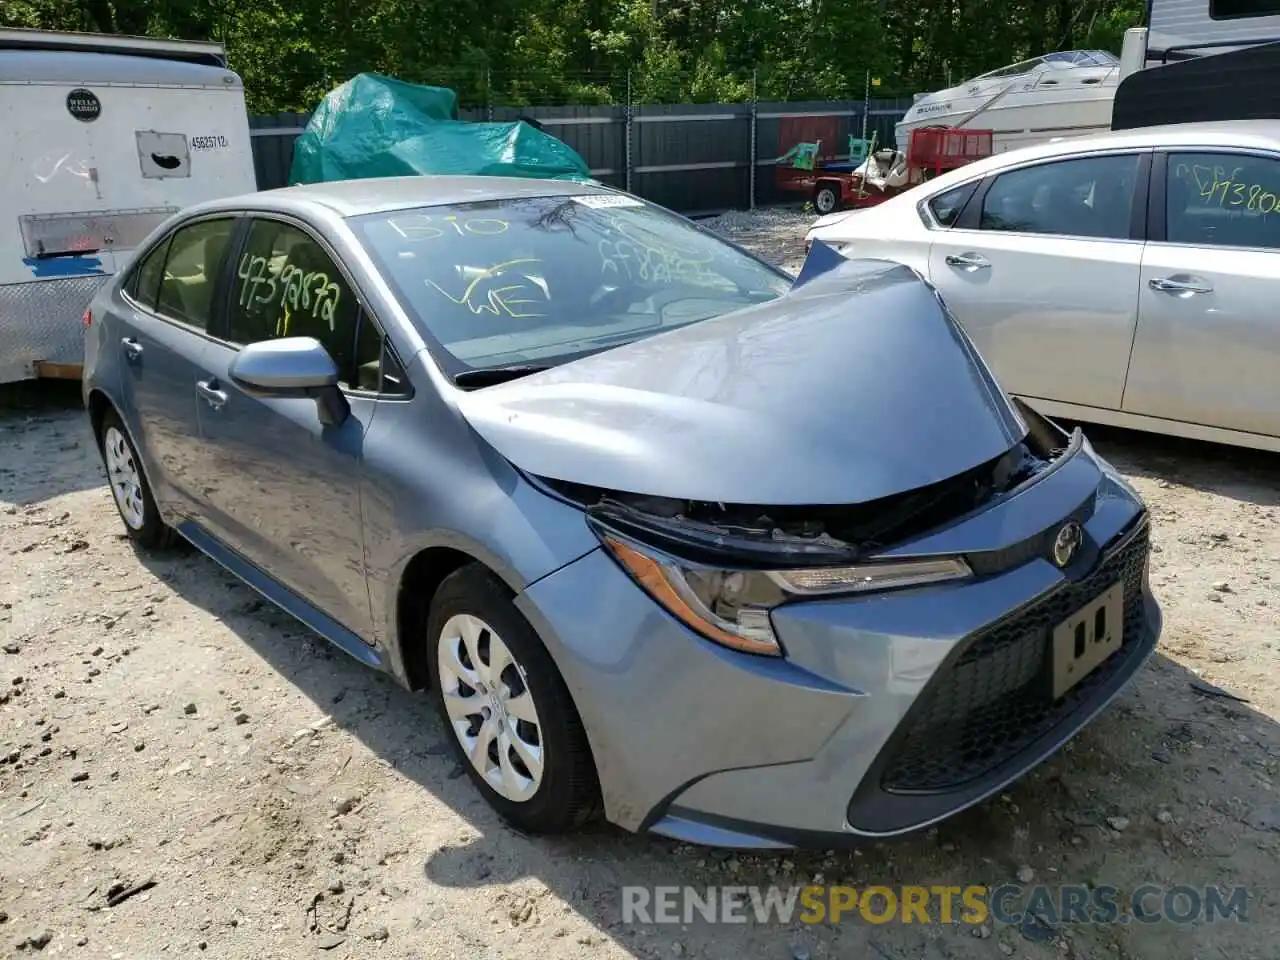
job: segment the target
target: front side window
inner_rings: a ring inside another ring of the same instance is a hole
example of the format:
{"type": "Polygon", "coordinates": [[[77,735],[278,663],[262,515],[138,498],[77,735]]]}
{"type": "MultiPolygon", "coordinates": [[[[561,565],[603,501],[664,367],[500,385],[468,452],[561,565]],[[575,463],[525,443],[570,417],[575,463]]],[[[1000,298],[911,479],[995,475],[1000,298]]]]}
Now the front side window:
{"type": "Polygon", "coordinates": [[[344,385],[360,386],[377,381],[381,344],[367,345],[372,355],[357,357],[357,334],[362,312],[355,295],[327,252],[310,234],[296,226],[276,220],[259,219],[252,222],[232,282],[228,337],[234,344],[245,345],[282,337],[312,337],[321,342],[337,365],[344,385]]]}
{"type": "Polygon", "coordinates": [[[978,180],[943,192],[929,201],[929,207],[934,217],[941,226],[946,227],[953,226],[978,184],[978,180]]]}
{"type": "Polygon", "coordinates": [[[1011,171],[997,176],[983,200],[979,229],[995,231],[1044,234],[1103,239],[1124,239],[1129,237],[1131,212],[1138,171],[1139,155],[1127,154],[1062,160],[1011,171]]]}
{"type": "Polygon", "coordinates": [[[1166,192],[1166,238],[1168,242],[1198,245],[1280,249],[1280,159],[1239,154],[1170,153],[1166,192]]]}
{"type": "Polygon", "coordinates": [[[179,229],[169,243],[159,287],[156,310],[161,314],[202,330],[207,329],[212,314],[214,293],[234,224],[233,218],[200,221],[179,229]]]}
{"type": "Polygon", "coordinates": [[[496,200],[365,215],[352,219],[353,226],[417,327],[450,372],[518,364],[548,365],[776,299],[790,288],[791,279],[691,223],[634,198],[618,195],[584,195],[496,200]]]}

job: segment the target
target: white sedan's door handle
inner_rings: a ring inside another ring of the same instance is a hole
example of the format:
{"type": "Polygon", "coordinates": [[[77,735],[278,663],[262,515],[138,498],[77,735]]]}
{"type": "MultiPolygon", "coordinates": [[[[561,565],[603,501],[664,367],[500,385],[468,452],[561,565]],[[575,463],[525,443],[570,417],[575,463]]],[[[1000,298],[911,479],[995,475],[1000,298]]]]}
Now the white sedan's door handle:
{"type": "Polygon", "coordinates": [[[1157,291],[1180,295],[1208,294],[1213,292],[1213,287],[1197,278],[1182,279],[1175,277],[1149,279],[1150,288],[1157,291]]]}
{"type": "Polygon", "coordinates": [[[956,255],[947,255],[944,260],[947,265],[970,271],[990,268],[992,263],[984,257],[975,253],[965,253],[956,255]]]}

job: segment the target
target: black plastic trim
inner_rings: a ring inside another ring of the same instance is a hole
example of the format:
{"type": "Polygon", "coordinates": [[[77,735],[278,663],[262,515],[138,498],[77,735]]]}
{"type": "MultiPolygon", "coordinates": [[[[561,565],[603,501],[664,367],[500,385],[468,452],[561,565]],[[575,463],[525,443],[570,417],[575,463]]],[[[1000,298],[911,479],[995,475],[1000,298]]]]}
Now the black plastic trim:
{"type": "Polygon", "coordinates": [[[1146,219],[1147,241],[1152,242],[1165,242],[1167,235],[1167,175],[1169,157],[1167,152],[1159,151],[1153,159],[1146,219]]]}
{"type": "MultiPolygon", "coordinates": [[[[1222,53],[1196,56],[1186,60],[1136,71],[1120,83],[1114,99],[1111,128],[1118,131],[1170,124],[1187,124],[1220,120],[1273,119],[1280,114],[1280,42],[1249,41],[1251,46],[1222,53]]],[[[1232,45],[1230,40],[1200,46],[1209,49],[1232,45]]],[[[1175,48],[1189,51],[1194,45],[1175,48]]]]}
{"type": "Polygon", "coordinates": [[[1150,177],[1153,163],[1153,156],[1151,152],[1143,152],[1139,157],[1131,208],[1129,239],[1143,242],[1147,237],[1148,204],[1151,193],[1150,177]]]}

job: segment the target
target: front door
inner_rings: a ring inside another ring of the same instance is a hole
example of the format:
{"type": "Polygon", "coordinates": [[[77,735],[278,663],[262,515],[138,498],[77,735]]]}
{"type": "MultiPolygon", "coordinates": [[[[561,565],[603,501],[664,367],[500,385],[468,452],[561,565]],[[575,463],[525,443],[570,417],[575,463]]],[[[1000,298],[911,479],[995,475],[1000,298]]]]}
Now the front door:
{"type": "Polygon", "coordinates": [[[255,219],[250,225],[229,292],[225,328],[205,357],[211,376],[204,386],[201,415],[205,443],[207,527],[210,533],[353,633],[368,639],[372,634],[364,566],[360,495],[362,446],[377,405],[372,398],[348,391],[352,415],[340,426],[322,425],[313,399],[254,398],[238,389],[231,381],[227,370],[241,346],[284,336],[312,336],[324,343],[345,377],[344,390],[357,381],[357,327],[361,312],[353,290],[323,246],[300,225],[272,219],[255,219]]]}
{"type": "Polygon", "coordinates": [[[1275,300],[1280,267],[1280,157],[1221,153],[1169,153],[1165,197],[1152,197],[1153,203],[1164,203],[1164,234],[1148,244],[1143,260],[1138,326],[1124,402],[1126,412],[1233,430],[1280,437],[1280,325],[1275,300]]]}
{"type": "Polygon", "coordinates": [[[199,519],[204,479],[200,466],[202,458],[197,385],[204,375],[203,360],[211,344],[206,334],[235,219],[224,217],[188,223],[150,252],[133,273],[123,295],[116,303],[120,323],[113,323],[106,349],[118,350],[121,355],[123,409],[146,466],[157,502],[166,512],[199,519]]]}
{"type": "Polygon", "coordinates": [[[1001,174],[970,203],[955,226],[939,233],[930,250],[929,276],[1005,389],[1017,395],[1118,410],[1136,319],[1142,241],[1131,237],[1131,210],[1141,167],[1139,154],[1131,153],[1057,160],[1018,168],[1001,174]]]}

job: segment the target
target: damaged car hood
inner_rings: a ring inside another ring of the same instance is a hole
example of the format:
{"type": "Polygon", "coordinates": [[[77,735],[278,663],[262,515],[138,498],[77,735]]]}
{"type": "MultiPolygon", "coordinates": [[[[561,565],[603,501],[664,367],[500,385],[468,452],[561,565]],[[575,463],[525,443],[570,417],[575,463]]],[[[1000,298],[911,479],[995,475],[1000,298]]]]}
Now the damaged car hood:
{"type": "Polygon", "coordinates": [[[856,503],[880,498],[941,481],[1000,456],[1023,437],[1027,430],[963,333],[928,285],[910,268],[882,261],[848,261],[773,301],[648,338],[514,381],[457,396],[460,411],[482,438],[519,468],[542,477],[617,491],[710,502],[788,505],[856,503]]]}

